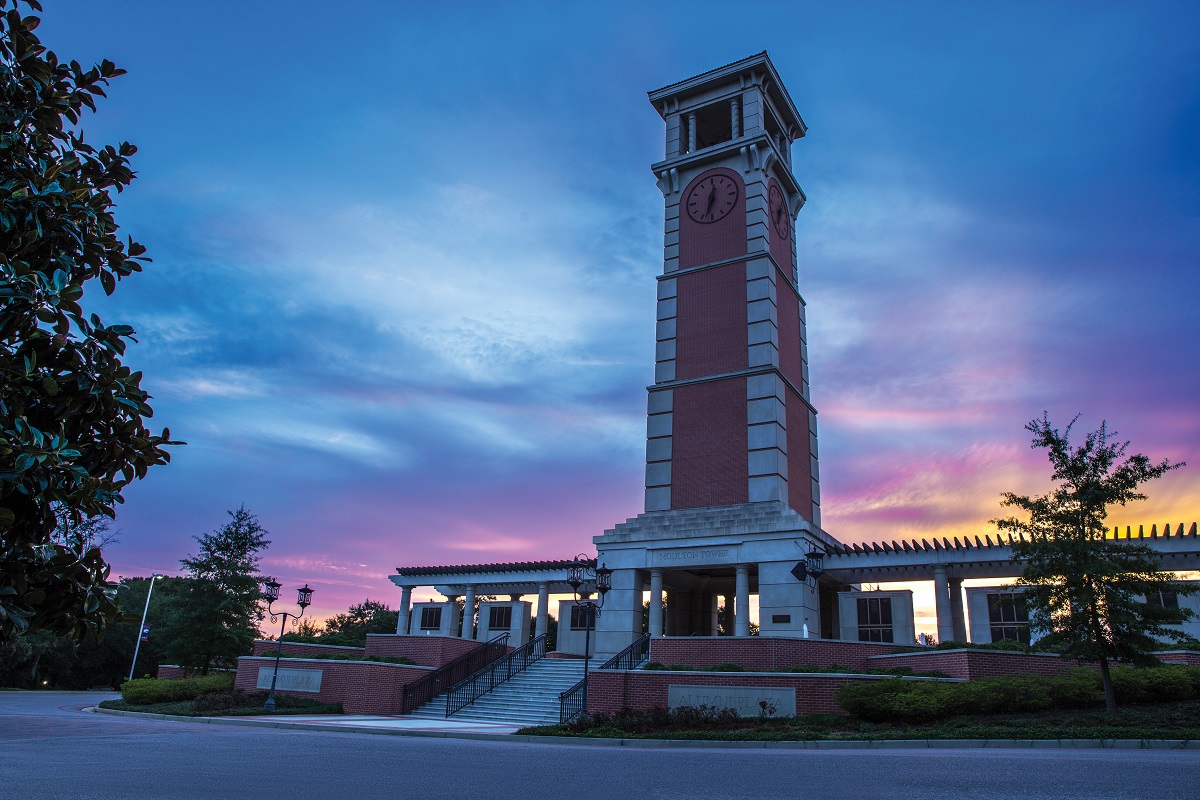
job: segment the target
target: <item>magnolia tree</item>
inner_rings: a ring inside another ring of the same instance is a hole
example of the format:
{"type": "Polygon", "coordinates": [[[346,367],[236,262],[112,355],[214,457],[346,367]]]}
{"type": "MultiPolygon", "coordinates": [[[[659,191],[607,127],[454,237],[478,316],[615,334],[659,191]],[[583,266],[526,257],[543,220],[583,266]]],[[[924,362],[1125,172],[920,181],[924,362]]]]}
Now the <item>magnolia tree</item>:
{"type": "Polygon", "coordinates": [[[1030,611],[1031,628],[1044,634],[1039,643],[1062,653],[1064,657],[1099,663],[1108,711],[1115,711],[1116,701],[1108,664],[1114,660],[1148,664],[1159,663],[1150,653],[1164,641],[1181,641],[1190,638],[1172,626],[1192,616],[1188,610],[1147,602],[1162,592],[1189,594],[1198,591],[1197,585],[1179,582],[1172,574],[1161,571],[1158,553],[1146,545],[1110,538],[1106,520],[1109,507],[1145,498],[1139,486],[1183,465],[1165,460],[1157,463],[1142,454],[1126,456],[1129,442],[1120,442],[1106,424],[1086,435],[1082,444],[1072,447],[1070,436],[1075,420],[1060,432],[1044,415],[1025,426],[1033,435],[1032,448],[1045,448],[1052,468],[1053,491],[1036,497],[1004,493],[1002,505],[1020,510],[1024,514],[992,521],[1002,530],[1019,535],[1012,548],[1014,557],[1027,564],[1017,582],[1030,611]]]}
{"type": "Polygon", "coordinates": [[[18,4],[40,12],[38,2],[0,0],[0,279],[0,640],[37,629],[81,640],[90,630],[98,635],[116,616],[115,590],[107,583],[109,569],[93,537],[54,537],[61,518],[76,527],[97,516],[113,517],[124,488],[153,466],[169,461],[170,432],[152,433],[144,421],[153,414],[140,376],[121,362],[134,330],[126,325],[111,325],[81,307],[86,288],[98,287],[111,296],[119,281],[143,269],[145,247],[120,235],[113,214],[113,191],[120,192],[135,178],[128,161],[137,149],[129,143],[97,148],[85,142],[79,119],[122,71],[108,61],[86,69],[75,61],[63,62],[34,35],[40,19],[21,15],[18,4]]]}

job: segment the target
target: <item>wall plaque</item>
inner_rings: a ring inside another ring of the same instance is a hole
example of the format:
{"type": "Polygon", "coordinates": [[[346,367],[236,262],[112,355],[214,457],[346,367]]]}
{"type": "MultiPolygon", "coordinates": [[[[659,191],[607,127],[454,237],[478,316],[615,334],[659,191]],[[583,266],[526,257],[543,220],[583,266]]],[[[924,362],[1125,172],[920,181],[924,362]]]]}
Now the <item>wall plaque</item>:
{"type": "Polygon", "coordinates": [[[683,706],[706,706],[720,708],[734,708],[741,717],[758,717],[762,711],[760,701],[765,701],[775,708],[774,717],[794,716],[796,712],[795,687],[714,686],[670,684],[668,688],[668,707],[672,709],[683,706]]]}
{"type": "Polygon", "coordinates": [[[653,565],[658,566],[670,566],[684,567],[696,564],[726,564],[735,563],[737,554],[735,546],[713,546],[650,551],[650,558],[653,565]]]}
{"type": "MultiPolygon", "coordinates": [[[[275,687],[279,690],[318,693],[320,691],[323,671],[310,669],[285,669],[281,668],[278,672],[278,678],[275,687]]],[[[272,678],[274,671],[274,667],[260,667],[257,682],[257,688],[267,690],[271,688],[272,678]]]]}

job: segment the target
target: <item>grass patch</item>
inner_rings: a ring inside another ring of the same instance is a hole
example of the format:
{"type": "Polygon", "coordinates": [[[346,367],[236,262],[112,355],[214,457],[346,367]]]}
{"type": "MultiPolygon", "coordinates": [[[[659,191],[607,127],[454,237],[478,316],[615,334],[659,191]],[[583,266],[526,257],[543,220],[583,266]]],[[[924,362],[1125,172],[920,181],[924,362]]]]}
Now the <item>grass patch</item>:
{"type": "Polygon", "coordinates": [[[519,730],[517,734],[603,738],[734,741],[898,740],[993,739],[1200,739],[1200,699],[1179,702],[1147,704],[1119,709],[1114,716],[1097,709],[962,716],[934,723],[908,725],[867,721],[840,714],[815,714],[782,719],[728,718],[677,724],[661,709],[650,712],[625,712],[615,715],[597,715],[589,723],[530,727],[519,730]]]}
{"type": "MultiPolygon", "coordinates": [[[[104,701],[99,704],[102,708],[126,711],[196,717],[219,716],[253,716],[270,714],[263,707],[269,694],[264,691],[248,692],[229,691],[197,696],[193,699],[164,701],[145,703],[134,703],[123,700],[104,701]]],[[[277,694],[274,715],[342,714],[341,703],[325,703],[310,699],[277,694]]]]}

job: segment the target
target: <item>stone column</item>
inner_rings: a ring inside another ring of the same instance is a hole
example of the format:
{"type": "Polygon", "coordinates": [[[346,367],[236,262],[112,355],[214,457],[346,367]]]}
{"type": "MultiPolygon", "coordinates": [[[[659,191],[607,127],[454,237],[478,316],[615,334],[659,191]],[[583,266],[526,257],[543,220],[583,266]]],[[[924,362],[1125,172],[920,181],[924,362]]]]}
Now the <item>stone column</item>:
{"type": "Polygon", "coordinates": [[[520,593],[515,593],[509,595],[511,602],[520,602],[523,595],[520,593]]]}
{"type": "Polygon", "coordinates": [[[749,565],[739,564],[736,568],[735,591],[736,596],[734,614],[734,636],[745,637],[750,636],[749,602],[749,565]]]}
{"type": "Polygon", "coordinates": [[[466,588],[463,614],[461,638],[468,639],[473,639],[473,627],[475,596],[475,587],[469,584],[466,588]]]}
{"type": "Polygon", "coordinates": [[[962,578],[951,578],[948,583],[950,606],[953,630],[953,640],[961,642],[967,642],[966,624],[963,601],[962,578]]]}
{"type": "Polygon", "coordinates": [[[732,135],[735,139],[741,136],[740,98],[736,97],[730,100],[731,114],[731,119],[732,135]]]}
{"type": "Polygon", "coordinates": [[[697,146],[696,113],[690,112],[686,115],[688,142],[688,153],[696,152],[697,146]]]}
{"type": "Polygon", "coordinates": [[[650,637],[659,637],[663,635],[663,570],[652,570],[650,584],[649,617],[648,630],[650,637]]]}
{"type": "Polygon", "coordinates": [[[548,632],[549,590],[549,586],[547,582],[543,582],[538,584],[538,610],[536,618],[535,631],[535,637],[543,635],[548,632]]]}
{"type": "Polygon", "coordinates": [[[412,587],[401,587],[401,596],[396,634],[408,634],[410,621],[412,587]]]}
{"type": "Polygon", "coordinates": [[[446,622],[445,630],[447,636],[454,636],[458,633],[460,620],[457,602],[459,595],[446,595],[449,618],[446,622]]]}
{"type": "Polygon", "coordinates": [[[939,643],[954,640],[954,627],[952,617],[947,569],[945,566],[935,566],[934,571],[935,606],[937,621],[937,635],[939,643]]]}

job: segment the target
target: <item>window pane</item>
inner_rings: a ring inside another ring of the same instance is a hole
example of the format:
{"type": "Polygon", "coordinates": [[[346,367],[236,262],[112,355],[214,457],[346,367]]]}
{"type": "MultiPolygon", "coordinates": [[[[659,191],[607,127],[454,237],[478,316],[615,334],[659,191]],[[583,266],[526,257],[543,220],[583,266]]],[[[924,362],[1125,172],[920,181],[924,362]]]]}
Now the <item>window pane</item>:
{"type": "Polygon", "coordinates": [[[892,617],[891,598],[880,598],[879,602],[881,611],[880,618],[880,623],[889,626],[892,624],[892,617]]]}
{"type": "Polygon", "coordinates": [[[858,625],[864,625],[869,624],[868,615],[868,601],[861,598],[857,600],[858,620],[858,625]]]}

